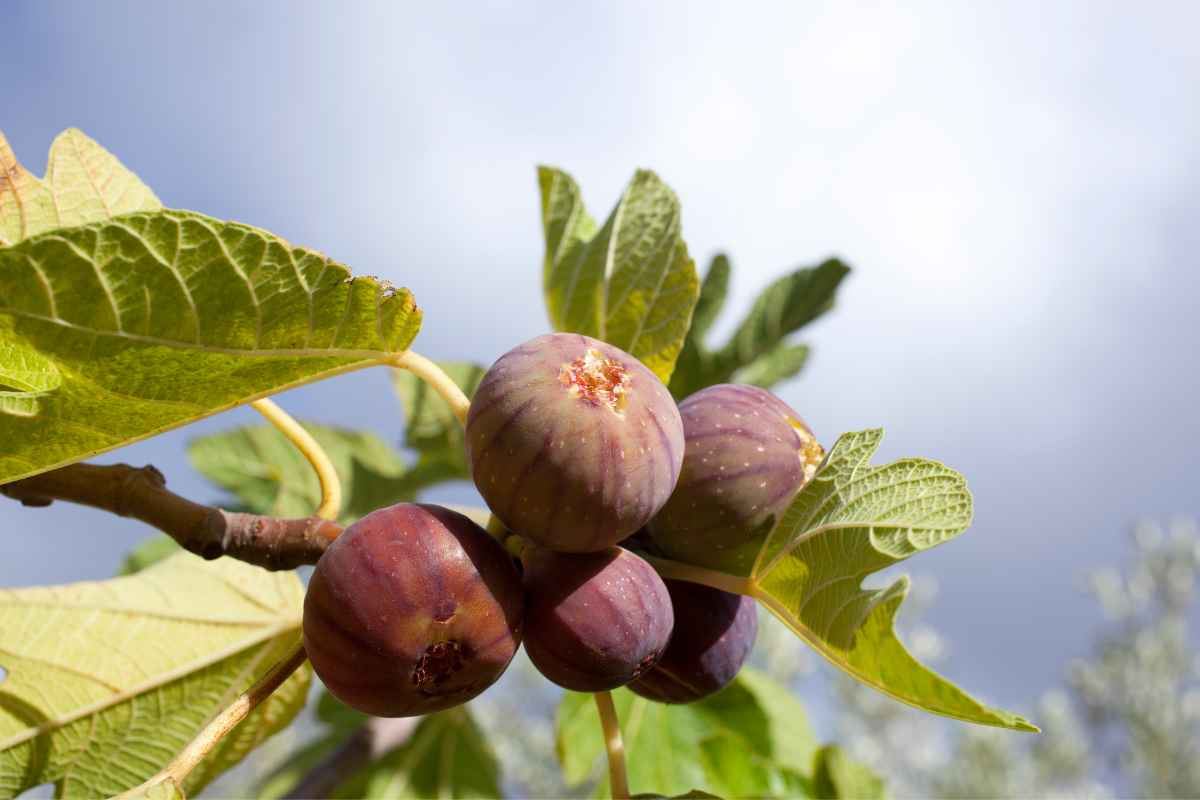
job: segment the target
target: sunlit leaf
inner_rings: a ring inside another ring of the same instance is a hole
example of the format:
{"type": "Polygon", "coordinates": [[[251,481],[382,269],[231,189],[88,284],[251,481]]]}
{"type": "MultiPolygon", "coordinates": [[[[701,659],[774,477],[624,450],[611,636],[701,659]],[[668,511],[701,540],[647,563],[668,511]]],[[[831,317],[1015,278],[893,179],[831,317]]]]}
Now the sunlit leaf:
{"type": "Polygon", "coordinates": [[[668,381],[687,333],[700,288],[693,261],[682,238],[679,203],[673,191],[652,172],[639,169],[604,225],[598,231],[585,209],[576,183],[563,171],[543,166],[538,172],[546,250],[543,272],[544,289],[551,322],[557,330],[576,332],[604,340],[636,356],[664,381],[668,381]]]}
{"type": "Polygon", "coordinates": [[[77,129],[69,129],[58,135],[51,146],[47,173],[44,179],[38,179],[20,164],[4,136],[0,131],[0,246],[7,246],[46,231],[110,219],[117,215],[141,211],[156,211],[162,207],[154,193],[110,153],[77,129]]]}
{"type": "Polygon", "coordinates": [[[353,278],[345,266],[258,229],[182,211],[148,210],[142,190],[120,190],[128,177],[110,157],[84,153],[73,161],[65,156],[52,164],[50,189],[17,170],[0,183],[0,217],[14,241],[0,250],[0,480],[11,481],[124,445],[268,394],[345,371],[387,361],[408,347],[420,326],[420,314],[409,293],[372,278],[353,278]],[[24,205],[29,195],[70,198],[50,224],[38,201],[24,205]],[[112,180],[96,190],[84,186],[87,176],[110,167],[112,180]],[[104,210],[134,211],[109,218],[104,210]]]}
{"type": "Polygon", "coordinates": [[[163,534],[157,534],[146,539],[137,545],[126,556],[118,570],[117,575],[121,576],[133,574],[149,567],[180,551],[181,547],[171,538],[163,534]]]}
{"type": "MultiPolygon", "coordinates": [[[[266,571],[232,559],[209,561],[181,552],[135,574],[103,581],[0,592],[0,664],[8,673],[0,685],[0,797],[10,797],[38,784],[55,783],[58,796],[110,796],[143,783],[166,765],[214,715],[288,653],[298,642],[303,589],[295,573],[266,571]]],[[[267,737],[287,725],[303,705],[312,673],[304,666],[231,732],[188,778],[183,788],[192,795],[267,737]]]]}
{"type": "Polygon", "coordinates": [[[910,585],[904,576],[880,590],[863,588],[863,578],[960,535],[972,520],[972,498],[962,475],[932,460],[907,458],[881,466],[869,465],[883,435],[880,429],[844,434],[829,452],[822,466],[767,535],[737,548],[715,550],[701,558],[699,565],[722,575],[724,584],[754,596],[786,625],[831,662],[859,680],[903,702],[931,712],[970,722],[1029,731],[1038,730],[1023,717],[982,704],[914,659],[897,637],[893,621],[910,585]]]}

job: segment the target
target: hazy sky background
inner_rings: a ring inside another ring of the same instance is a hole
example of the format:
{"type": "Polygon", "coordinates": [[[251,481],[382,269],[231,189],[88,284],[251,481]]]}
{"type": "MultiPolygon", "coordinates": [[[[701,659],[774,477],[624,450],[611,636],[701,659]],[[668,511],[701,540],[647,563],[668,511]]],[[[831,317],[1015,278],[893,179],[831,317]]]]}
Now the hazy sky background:
{"type": "MultiPolygon", "coordinates": [[[[976,495],[977,522],[966,536],[904,564],[906,572],[937,578],[941,601],[928,616],[951,645],[947,674],[983,697],[1025,711],[1058,678],[1067,659],[1084,652],[1096,615],[1078,590],[1084,572],[1123,557],[1129,525],[1143,515],[1198,514],[1200,355],[1196,320],[1200,231],[1200,4],[1186,3],[761,4],[748,12],[727,4],[468,4],[410,10],[398,4],[9,3],[0,10],[0,126],[25,164],[40,175],[54,134],[77,125],[120,157],[170,205],[255,224],[413,290],[427,317],[416,347],[428,356],[490,362],[506,349],[547,329],[540,293],[541,237],[534,165],[558,164],[577,176],[594,217],[604,218],[636,167],[653,167],[680,194],[687,243],[702,268],[718,249],[730,252],[736,269],[725,333],[763,284],[792,267],[837,253],[855,267],[832,314],[804,333],[815,353],[803,375],[780,391],[829,445],[841,431],[884,425],[883,459],[915,454],[943,460],[966,474],[976,495]]],[[[31,510],[0,502],[0,586],[106,578],[145,526],[68,506],[31,510]]],[[[402,426],[385,374],[350,375],[284,395],[281,403],[301,418],[369,427],[397,442],[402,426]]],[[[98,459],[156,464],[180,492],[206,501],[217,496],[187,465],[183,447],[192,436],[256,419],[243,409],[98,459]]],[[[470,503],[474,491],[461,486],[436,496],[470,503]]]]}

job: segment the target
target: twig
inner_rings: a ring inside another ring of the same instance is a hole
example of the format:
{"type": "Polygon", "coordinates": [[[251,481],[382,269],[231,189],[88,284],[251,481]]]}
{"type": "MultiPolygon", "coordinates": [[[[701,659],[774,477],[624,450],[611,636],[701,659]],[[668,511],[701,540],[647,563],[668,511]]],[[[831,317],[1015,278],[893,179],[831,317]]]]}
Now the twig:
{"type": "Polygon", "coordinates": [[[335,789],[361,769],[391,750],[407,741],[421,719],[416,717],[390,718],[372,717],[351,734],[349,738],[310,769],[283,798],[301,800],[308,798],[332,797],[335,789]]]}
{"type": "Polygon", "coordinates": [[[191,742],[160,772],[144,783],[120,797],[139,797],[141,789],[169,780],[181,787],[186,777],[230,731],[249,715],[256,707],[282,685],[306,660],[306,654],[302,644],[298,643],[292,651],[269,671],[255,684],[243,693],[209,722],[191,742]]]}
{"type": "Polygon", "coordinates": [[[317,517],[286,519],[228,511],[195,503],[165,489],[165,477],[153,466],[138,468],[123,464],[111,465],[75,464],[0,486],[0,492],[29,506],[45,506],[56,500],[79,503],[143,521],[169,535],[184,548],[207,559],[226,555],[273,570],[292,569],[301,565],[315,563],[327,546],[341,531],[340,524],[317,517]]]}
{"type": "Polygon", "coordinates": [[[251,402],[252,406],[289,440],[306,459],[312,467],[317,476],[322,494],[322,500],[314,515],[329,520],[337,519],[342,505],[342,492],[340,480],[330,459],[320,444],[293,418],[269,398],[262,398],[251,402]]]}
{"type": "Polygon", "coordinates": [[[593,694],[599,714],[604,735],[609,770],[611,795],[614,800],[627,800],[629,793],[622,736],[614,704],[610,692],[605,691],[593,694]]]}
{"type": "Polygon", "coordinates": [[[436,363],[413,351],[407,350],[392,362],[393,366],[410,371],[434,389],[448,404],[460,423],[465,424],[470,404],[470,401],[461,389],[436,363]]]}

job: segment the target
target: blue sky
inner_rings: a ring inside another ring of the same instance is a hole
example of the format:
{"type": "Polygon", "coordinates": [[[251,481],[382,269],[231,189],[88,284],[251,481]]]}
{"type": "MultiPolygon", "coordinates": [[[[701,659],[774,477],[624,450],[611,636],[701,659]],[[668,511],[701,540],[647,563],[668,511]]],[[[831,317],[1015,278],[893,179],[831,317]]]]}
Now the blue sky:
{"type": "MultiPolygon", "coordinates": [[[[977,523],[966,536],[904,565],[916,576],[936,575],[941,600],[928,616],[950,643],[949,675],[995,702],[1026,709],[1085,645],[1096,617],[1078,590],[1084,571],[1121,558],[1129,525],[1144,515],[1196,514],[1200,443],[1196,252],[1200,250],[1200,7],[1188,3],[1108,4],[762,4],[747,12],[726,4],[479,4],[433,8],[387,4],[15,4],[4,6],[0,126],[28,167],[39,172],[54,134],[77,125],[121,157],[170,205],[253,223],[413,289],[427,316],[417,347],[430,357],[490,360],[548,327],[540,299],[541,246],[534,168],[539,162],[563,166],[578,178],[595,216],[604,216],[636,167],[655,168],[682,198],[685,236],[699,263],[726,249],[736,265],[731,310],[741,313],[760,286],[791,267],[837,253],[855,267],[833,314],[804,333],[815,354],[802,377],[779,391],[829,444],[841,431],[882,425],[888,432],[882,456],[920,455],[944,460],[967,475],[977,498],[977,523]]],[[[106,577],[145,527],[69,506],[29,511],[11,503],[0,508],[0,586],[106,577]]],[[[395,442],[402,429],[385,374],[351,375],[284,395],[281,402],[301,418],[368,426],[395,442]]],[[[240,410],[104,457],[160,466],[177,490],[203,500],[216,496],[187,466],[183,448],[190,437],[255,419],[240,410]]],[[[454,487],[437,496],[471,503],[469,487],[454,487]]]]}

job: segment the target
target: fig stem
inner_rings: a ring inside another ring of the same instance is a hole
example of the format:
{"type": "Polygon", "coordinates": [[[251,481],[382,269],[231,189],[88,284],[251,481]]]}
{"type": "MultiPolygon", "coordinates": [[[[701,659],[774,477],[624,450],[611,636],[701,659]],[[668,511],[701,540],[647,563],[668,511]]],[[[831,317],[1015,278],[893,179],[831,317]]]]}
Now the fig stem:
{"type": "Polygon", "coordinates": [[[141,785],[121,795],[117,799],[143,796],[141,790],[170,779],[180,788],[188,774],[242,721],[260,704],[278,689],[305,661],[307,657],[302,644],[298,642],[290,652],[274,666],[256,683],[240,695],[207,724],[187,746],[161,771],[141,785]]]}
{"type": "Polygon", "coordinates": [[[262,398],[251,402],[251,406],[265,418],[291,442],[310,464],[316,474],[320,485],[322,500],[315,512],[315,516],[332,521],[338,517],[342,504],[342,489],[339,477],[328,455],[319,443],[295,419],[269,398],[262,398]]]}
{"type": "Polygon", "coordinates": [[[411,350],[407,350],[390,362],[394,367],[410,371],[437,392],[449,406],[461,424],[465,425],[470,401],[458,385],[434,362],[411,350]]]}
{"type": "Polygon", "coordinates": [[[630,797],[629,792],[622,735],[614,703],[610,692],[606,691],[593,694],[603,730],[609,770],[611,795],[614,800],[626,800],[630,797]]]}
{"type": "Polygon", "coordinates": [[[664,579],[672,579],[698,583],[735,594],[755,596],[754,587],[751,579],[668,559],[652,556],[639,552],[642,558],[649,562],[664,579]]]}

